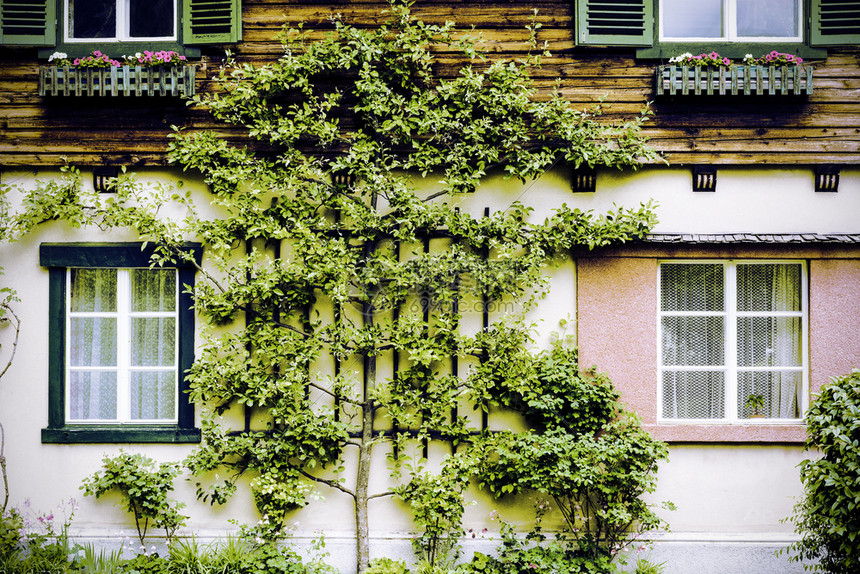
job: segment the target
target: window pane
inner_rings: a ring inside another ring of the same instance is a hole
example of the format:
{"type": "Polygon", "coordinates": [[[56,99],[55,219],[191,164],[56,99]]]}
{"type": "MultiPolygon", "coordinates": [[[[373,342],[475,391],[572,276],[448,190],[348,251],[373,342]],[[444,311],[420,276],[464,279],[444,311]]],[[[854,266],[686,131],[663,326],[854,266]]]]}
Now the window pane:
{"type": "Polygon", "coordinates": [[[69,402],[70,418],[74,420],[116,419],[117,400],[116,396],[117,374],[113,371],[108,372],[72,371],[70,375],[70,391],[69,402]]]}
{"type": "Polygon", "coordinates": [[[116,312],[116,297],[117,271],[113,269],[70,269],[71,282],[70,289],[70,312],[116,312]]]}
{"type": "Polygon", "coordinates": [[[750,418],[751,414],[762,414],[769,418],[800,418],[800,395],[802,388],[802,375],[799,371],[779,372],[757,372],[741,372],[738,376],[738,418],[750,418]],[[761,395],[764,401],[764,405],[758,413],[746,406],[747,399],[752,394],[761,395]]]}
{"type": "Polygon", "coordinates": [[[784,311],[801,311],[801,269],[799,264],[747,264],[737,266],[738,296],[738,310],[745,312],[784,311]]]}
{"type": "Polygon", "coordinates": [[[70,333],[69,337],[70,361],[71,366],[117,366],[117,322],[115,318],[101,318],[71,317],[70,322],[70,333]]]}
{"type": "Polygon", "coordinates": [[[694,2],[687,0],[663,0],[661,7],[663,37],[669,38],[723,38],[723,0],[698,0],[694,2]]]}
{"type": "Polygon", "coordinates": [[[719,371],[699,372],[691,371],[664,371],[662,378],[662,391],[663,417],[674,419],[697,418],[724,418],[725,384],[724,372],[719,371]]]}
{"type": "Polygon", "coordinates": [[[143,269],[132,269],[131,273],[132,287],[132,312],[171,312],[175,310],[176,300],[176,271],[172,269],[157,270],[143,269]]]}
{"type": "Polygon", "coordinates": [[[154,37],[172,37],[174,33],[174,25],[175,19],[174,15],[173,0],[130,0],[130,9],[129,24],[131,37],[139,38],[154,37]]]}
{"type": "Polygon", "coordinates": [[[132,318],[132,325],[131,366],[171,366],[175,364],[175,318],[132,318]]]}
{"type": "Polygon", "coordinates": [[[176,380],[174,371],[133,371],[131,374],[130,403],[131,420],[145,420],[150,419],[169,420],[175,418],[175,400],[176,380]]]}
{"type": "Polygon", "coordinates": [[[742,37],[798,37],[798,0],[737,0],[737,23],[738,35],[742,37]]]}
{"type": "Polygon", "coordinates": [[[801,346],[801,319],[797,317],[740,317],[738,321],[738,366],[747,366],[764,367],[771,366],[800,366],[802,357],[801,346]]]}
{"type": "Polygon", "coordinates": [[[717,312],[724,311],[723,266],[719,264],[662,264],[661,269],[661,310],[666,311],[700,311],[717,312]]]}
{"type": "Polygon", "coordinates": [[[724,364],[724,319],[720,317],[662,317],[662,336],[663,364],[677,366],[720,366],[724,364]]]}
{"type": "Polygon", "coordinates": [[[70,28],[73,38],[116,38],[116,0],[69,0],[70,22],[70,28]]]}

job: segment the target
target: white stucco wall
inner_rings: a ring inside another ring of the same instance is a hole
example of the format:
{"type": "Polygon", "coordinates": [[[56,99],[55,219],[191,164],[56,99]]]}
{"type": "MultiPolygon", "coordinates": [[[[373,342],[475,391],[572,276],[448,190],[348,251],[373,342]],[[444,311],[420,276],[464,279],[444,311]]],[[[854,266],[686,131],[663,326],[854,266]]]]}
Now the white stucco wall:
{"type": "MultiPolygon", "coordinates": [[[[814,193],[811,169],[720,169],[716,193],[692,193],[690,170],[681,168],[650,168],[637,172],[599,172],[597,193],[570,193],[567,172],[561,168],[527,184],[490,176],[477,193],[459,199],[462,209],[478,214],[487,206],[496,211],[518,201],[536,208],[532,217],[541,219],[560,203],[601,212],[616,204],[630,207],[653,198],[658,204],[659,232],[712,233],[860,232],[860,169],[842,171],[839,193],[814,193]]],[[[28,498],[33,508],[50,512],[60,501],[77,497],[80,507],[72,524],[76,535],[102,538],[131,533],[132,523],[126,513],[106,502],[81,497],[80,480],[97,469],[103,455],[123,448],[162,460],[180,460],[194,448],[189,445],[72,445],[40,444],[40,431],[47,423],[48,271],[39,266],[38,245],[43,242],[76,241],[132,241],[132,236],[105,235],[97,230],[71,230],[52,222],[17,244],[0,245],[0,263],[7,271],[0,284],[16,289],[22,301],[17,307],[22,320],[21,340],[15,362],[0,383],[0,419],[5,429],[12,506],[21,506],[28,498]]],[[[677,444],[671,447],[671,461],[660,469],[659,487],[652,500],[672,500],[679,509],[665,515],[673,531],[659,537],[668,542],[741,540],[774,543],[792,539],[791,527],[779,521],[789,515],[800,486],[796,465],[804,458],[798,446],[677,444]]],[[[326,505],[315,504],[295,514],[297,536],[311,538],[317,530],[325,530],[334,563],[351,564],[351,504],[343,495],[321,487],[326,505]]],[[[175,496],[188,504],[189,526],[204,538],[232,528],[229,519],[249,524],[258,520],[246,491],[241,491],[226,507],[213,509],[195,501],[193,483],[177,480],[175,496]]],[[[551,292],[531,317],[537,322],[535,346],[544,346],[562,318],[575,317],[576,271],[570,262],[551,272],[551,292]]],[[[469,499],[478,502],[466,510],[465,527],[475,531],[490,530],[470,541],[468,548],[482,547],[485,552],[496,543],[488,538],[499,526],[489,521],[490,510],[497,509],[510,520],[527,526],[533,500],[493,501],[481,492],[470,492],[469,499]]],[[[374,548],[409,557],[408,520],[396,502],[372,502],[370,523],[376,538],[389,541],[374,548]]],[[[205,185],[184,173],[151,171],[143,175],[155,181],[185,180],[187,187],[205,199],[205,185]]],[[[3,172],[3,183],[31,184],[33,172],[3,172]]],[[[378,451],[374,467],[385,476],[383,452],[378,451]]],[[[8,352],[9,328],[0,329],[4,354],[8,352]]]]}

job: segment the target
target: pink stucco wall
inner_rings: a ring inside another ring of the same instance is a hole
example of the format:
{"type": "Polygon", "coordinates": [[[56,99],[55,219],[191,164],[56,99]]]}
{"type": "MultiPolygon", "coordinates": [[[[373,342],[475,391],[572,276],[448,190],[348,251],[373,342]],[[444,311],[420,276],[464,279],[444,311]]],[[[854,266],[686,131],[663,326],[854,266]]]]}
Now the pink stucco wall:
{"type": "Polygon", "coordinates": [[[824,259],[810,261],[810,386],[813,394],[832,377],[850,372],[852,368],[860,368],[860,259],[824,259]]]}
{"type": "Polygon", "coordinates": [[[832,252],[794,246],[791,250],[736,248],[667,250],[641,249],[577,258],[577,334],[581,364],[607,373],[621,393],[623,402],[640,415],[645,426],[655,437],[672,442],[765,442],[788,443],[803,442],[805,435],[803,424],[718,424],[706,425],[657,423],[657,284],[659,259],[672,257],[745,258],[763,257],[800,258],[809,260],[810,288],[809,314],[810,318],[809,356],[811,393],[815,393],[831,376],[848,372],[860,363],[860,253],[832,252]]]}

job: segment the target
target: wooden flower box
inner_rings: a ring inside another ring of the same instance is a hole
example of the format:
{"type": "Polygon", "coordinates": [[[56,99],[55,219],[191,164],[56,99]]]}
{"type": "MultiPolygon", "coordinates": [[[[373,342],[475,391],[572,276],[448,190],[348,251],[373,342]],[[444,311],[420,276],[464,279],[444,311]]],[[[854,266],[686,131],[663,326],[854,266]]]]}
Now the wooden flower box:
{"type": "Polygon", "coordinates": [[[151,67],[127,66],[104,68],[81,68],[50,66],[40,67],[39,78],[39,96],[168,96],[189,97],[195,94],[195,67],[191,65],[170,67],[151,67]]]}
{"type": "Polygon", "coordinates": [[[730,95],[810,95],[813,91],[813,70],[812,66],[794,65],[781,66],[741,65],[734,65],[730,67],[700,67],[671,64],[659,66],[656,71],[656,96],[730,95]]]}

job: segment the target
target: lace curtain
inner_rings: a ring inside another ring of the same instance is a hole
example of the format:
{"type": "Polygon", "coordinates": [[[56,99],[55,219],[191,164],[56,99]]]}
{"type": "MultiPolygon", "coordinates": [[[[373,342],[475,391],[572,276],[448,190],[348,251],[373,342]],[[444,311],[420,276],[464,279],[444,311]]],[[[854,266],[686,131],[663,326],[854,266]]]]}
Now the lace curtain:
{"type": "Polygon", "coordinates": [[[744,404],[750,394],[763,395],[765,403],[761,413],[770,418],[798,418],[800,413],[800,395],[802,387],[802,356],[801,269],[799,264],[758,264],[754,265],[738,265],[737,279],[738,289],[738,312],[756,315],[738,317],[738,416],[747,417],[752,413],[744,404]]]}
{"type": "Polygon", "coordinates": [[[71,269],[69,303],[69,420],[171,420],[175,418],[176,386],[176,270],[161,270],[71,269]]]}
{"type": "Polygon", "coordinates": [[[737,417],[746,419],[753,413],[745,404],[751,394],[762,394],[765,403],[761,413],[770,418],[799,418],[802,383],[802,344],[801,265],[794,263],[737,264],[735,283],[727,285],[724,265],[717,263],[697,264],[662,264],[661,269],[661,303],[662,417],[667,418],[726,418],[726,376],[737,376],[737,417]],[[726,343],[729,328],[736,330],[737,365],[727,365],[726,343]],[[731,289],[737,300],[736,308],[727,313],[725,307],[726,289],[731,289]]]}

